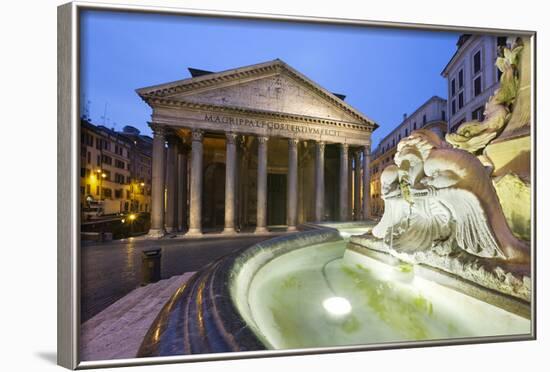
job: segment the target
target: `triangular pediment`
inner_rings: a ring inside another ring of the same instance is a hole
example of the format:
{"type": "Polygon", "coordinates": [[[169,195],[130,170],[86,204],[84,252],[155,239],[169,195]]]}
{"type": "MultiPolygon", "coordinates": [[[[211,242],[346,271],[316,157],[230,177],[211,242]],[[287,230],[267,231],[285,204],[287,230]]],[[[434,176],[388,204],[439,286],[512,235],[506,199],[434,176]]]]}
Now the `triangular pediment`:
{"type": "Polygon", "coordinates": [[[138,94],[147,101],[150,97],[167,101],[245,109],[311,117],[323,119],[376,126],[374,122],[330,92],[321,87],[280,60],[206,75],[152,87],[139,89],[138,94]]]}

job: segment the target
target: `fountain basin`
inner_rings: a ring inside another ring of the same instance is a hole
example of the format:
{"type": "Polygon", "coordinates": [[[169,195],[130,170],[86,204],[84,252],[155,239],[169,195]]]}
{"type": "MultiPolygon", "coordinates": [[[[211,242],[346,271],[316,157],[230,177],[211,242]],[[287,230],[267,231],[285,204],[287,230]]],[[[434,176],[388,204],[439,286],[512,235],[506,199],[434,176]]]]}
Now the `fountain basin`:
{"type": "Polygon", "coordinates": [[[347,249],[349,235],[366,231],[368,227],[332,225],[262,242],[237,255],[226,256],[198,273],[184,286],[177,291],[159,315],[142,343],[138,356],[156,356],[272,349],[276,350],[363,345],[421,340],[426,341],[530,334],[531,322],[528,316],[511,312],[418,275],[416,266],[404,263],[394,264],[373,258],[355,249],[347,249]]]}

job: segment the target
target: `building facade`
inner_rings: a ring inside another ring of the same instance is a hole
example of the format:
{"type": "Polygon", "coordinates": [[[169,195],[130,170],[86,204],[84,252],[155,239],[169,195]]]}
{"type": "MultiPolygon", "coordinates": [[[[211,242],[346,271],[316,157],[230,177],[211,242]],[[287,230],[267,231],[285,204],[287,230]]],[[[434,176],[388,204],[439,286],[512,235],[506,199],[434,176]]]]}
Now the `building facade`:
{"type": "Polygon", "coordinates": [[[132,126],[125,126],[122,132],[116,132],[120,135],[130,140],[131,144],[130,153],[130,189],[133,196],[131,210],[137,212],[149,212],[151,203],[152,162],[152,145],[153,141],[151,137],[141,134],[139,130],[132,126]]]}
{"type": "Polygon", "coordinates": [[[409,116],[404,114],[402,122],[389,134],[381,140],[378,146],[371,155],[372,159],[370,163],[370,212],[372,216],[382,216],[384,209],[384,203],[381,197],[381,189],[380,176],[385,167],[393,163],[393,159],[397,149],[397,145],[401,139],[407,137],[414,131],[418,129],[428,129],[434,132],[443,139],[447,131],[447,101],[441,97],[433,96],[423,104],[409,116]]]}
{"type": "Polygon", "coordinates": [[[448,131],[453,133],[463,122],[476,120],[483,121],[485,104],[499,86],[500,72],[495,65],[499,47],[506,44],[506,37],[487,35],[477,35],[463,34],[457,42],[457,50],[442,72],[442,76],[448,80],[448,110],[449,114],[448,131]]]}
{"type": "Polygon", "coordinates": [[[342,97],[331,93],[280,60],[215,73],[203,71],[191,78],[136,90],[141,97],[152,109],[153,151],[152,202],[151,236],[161,236],[168,232],[185,232],[191,235],[201,234],[204,230],[220,228],[227,234],[233,234],[248,227],[259,233],[267,231],[268,226],[284,226],[291,232],[299,224],[307,221],[348,220],[368,209],[368,186],[368,165],[371,133],[377,126],[373,121],[343,101],[342,97]],[[359,171],[354,173],[354,164],[360,164],[359,171]]]}
{"type": "Polygon", "coordinates": [[[104,214],[111,214],[127,212],[146,212],[150,209],[151,161],[150,157],[151,145],[147,146],[147,138],[136,139],[133,133],[120,133],[103,126],[96,126],[86,120],[81,120],[81,181],[80,185],[81,207],[83,211],[92,204],[102,203],[104,214]]]}

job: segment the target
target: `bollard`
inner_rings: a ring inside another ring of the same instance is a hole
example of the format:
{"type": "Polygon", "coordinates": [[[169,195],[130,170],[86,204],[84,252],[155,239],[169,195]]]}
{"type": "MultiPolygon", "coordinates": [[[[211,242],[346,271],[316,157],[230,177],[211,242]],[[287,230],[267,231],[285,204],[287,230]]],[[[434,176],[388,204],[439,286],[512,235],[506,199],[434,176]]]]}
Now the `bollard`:
{"type": "Polygon", "coordinates": [[[158,249],[142,250],[142,281],[141,285],[146,285],[150,283],[158,282],[160,280],[161,272],[161,250],[159,247],[158,249]]]}

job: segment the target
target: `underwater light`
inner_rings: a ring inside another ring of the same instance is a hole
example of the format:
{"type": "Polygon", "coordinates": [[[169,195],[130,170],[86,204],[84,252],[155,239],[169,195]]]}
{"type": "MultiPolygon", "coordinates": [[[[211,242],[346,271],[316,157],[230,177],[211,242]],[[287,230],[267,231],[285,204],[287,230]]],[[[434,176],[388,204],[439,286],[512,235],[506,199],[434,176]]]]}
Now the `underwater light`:
{"type": "Polygon", "coordinates": [[[323,306],[328,313],[337,317],[344,316],[350,313],[352,309],[350,302],[346,298],[340,297],[331,297],[323,300],[323,306]]]}

